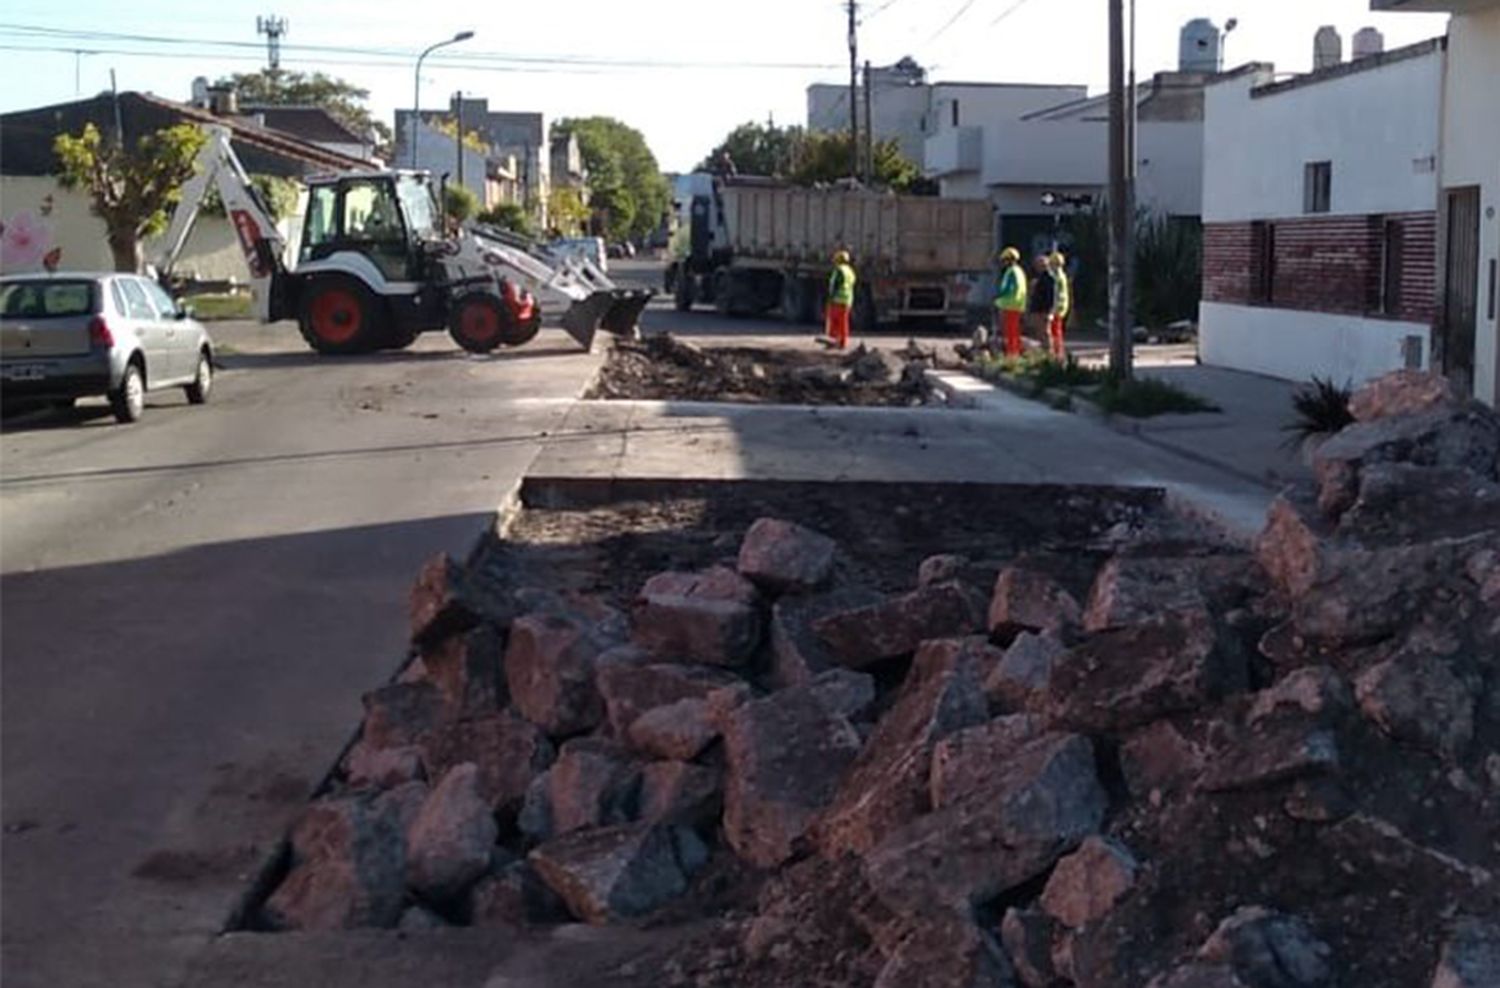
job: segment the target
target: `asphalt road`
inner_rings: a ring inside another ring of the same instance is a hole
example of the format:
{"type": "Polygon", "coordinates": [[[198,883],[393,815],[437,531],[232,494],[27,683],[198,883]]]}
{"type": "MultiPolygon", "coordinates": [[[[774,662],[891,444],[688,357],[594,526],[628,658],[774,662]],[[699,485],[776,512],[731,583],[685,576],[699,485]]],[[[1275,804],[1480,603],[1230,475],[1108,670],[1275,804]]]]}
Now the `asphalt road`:
{"type": "MultiPolygon", "coordinates": [[[[359,722],[359,694],[386,680],[403,658],[406,594],[419,564],[439,550],[463,554],[563,417],[599,362],[555,329],[515,351],[474,359],[437,334],[400,353],[331,360],[308,352],[292,326],[212,325],[225,365],[208,406],[190,407],[179,392],[151,397],[141,423],[117,427],[100,399],[71,412],[6,421],[0,429],[0,976],[6,988],[325,983],[426,983],[447,964],[486,969],[499,945],[481,940],[473,957],[436,942],[427,953],[390,954],[392,943],[347,937],[216,938],[247,883],[359,722]]],[[[646,316],[647,327],[702,339],[810,338],[817,330],[769,319],[729,321],[706,310],[681,315],[662,299],[646,316]]],[[[616,261],[617,279],[660,288],[659,264],[616,261]]]]}
{"type": "Polygon", "coordinates": [[[420,563],[439,550],[464,553],[598,363],[553,329],[523,348],[482,359],[463,354],[443,336],[426,336],[409,352],[344,359],[320,358],[307,350],[291,325],[216,324],[225,364],[209,406],[189,407],[179,393],[153,397],[140,424],[117,427],[100,400],[67,414],[8,421],[0,432],[0,623],[3,832],[0,836],[0,979],[7,987],[171,985],[226,918],[247,880],[359,721],[359,694],[389,677],[403,655],[406,592],[420,563]]]}

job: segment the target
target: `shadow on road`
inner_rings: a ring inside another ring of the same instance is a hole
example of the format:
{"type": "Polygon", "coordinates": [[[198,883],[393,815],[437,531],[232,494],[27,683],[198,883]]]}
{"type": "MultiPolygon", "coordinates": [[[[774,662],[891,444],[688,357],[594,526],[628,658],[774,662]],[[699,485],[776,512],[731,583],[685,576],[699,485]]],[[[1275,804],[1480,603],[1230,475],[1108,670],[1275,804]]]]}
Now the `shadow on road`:
{"type": "Polygon", "coordinates": [[[462,556],[486,525],[486,512],[222,542],[124,561],[6,574],[0,581],[6,607],[0,642],[4,657],[0,720],[4,823],[0,838],[5,936],[0,976],[7,987],[178,984],[175,973],[220,930],[252,873],[307,798],[359,721],[361,693],[385,682],[405,657],[408,589],[421,563],[441,549],[462,556]]]}
{"type": "Polygon", "coordinates": [[[288,351],[261,353],[234,352],[220,357],[224,369],[241,370],[272,368],[295,368],[315,366],[389,366],[395,364],[428,364],[460,360],[479,362],[525,360],[584,354],[584,350],[575,346],[524,347],[498,350],[486,355],[471,354],[458,349],[438,351],[391,351],[372,354],[340,356],[322,355],[310,350],[304,352],[288,351]]]}

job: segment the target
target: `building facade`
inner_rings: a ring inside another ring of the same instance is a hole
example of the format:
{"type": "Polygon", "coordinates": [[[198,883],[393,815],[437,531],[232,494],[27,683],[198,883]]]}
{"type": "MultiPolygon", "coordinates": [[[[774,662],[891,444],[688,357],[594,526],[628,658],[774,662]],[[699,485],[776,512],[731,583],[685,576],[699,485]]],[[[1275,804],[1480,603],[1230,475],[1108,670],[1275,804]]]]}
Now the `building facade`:
{"type": "Polygon", "coordinates": [[[1200,324],[1200,359],[1206,363],[1296,380],[1317,376],[1355,385],[1394,369],[1431,367],[1439,139],[1438,107],[1443,80],[1444,44],[1437,39],[1276,82],[1270,65],[1252,65],[1208,87],[1204,141],[1204,269],[1200,324]]]}
{"type": "MultiPolygon", "coordinates": [[[[107,270],[114,267],[103,221],[93,214],[87,192],[60,188],[53,142],[59,133],[78,134],[90,123],[107,138],[119,137],[128,144],[156,130],[181,124],[225,126],[230,130],[232,146],[249,174],[294,179],[321,172],[370,170],[374,164],[260,125],[231,106],[223,113],[143,93],[123,92],[0,115],[0,131],[4,136],[4,152],[0,156],[0,222],[7,233],[0,248],[0,273],[35,271],[50,263],[57,270],[107,270]]],[[[176,267],[181,275],[206,281],[244,281],[247,277],[244,255],[231,225],[222,215],[203,214],[195,224],[176,267]]],[[[278,228],[288,243],[295,243],[300,234],[301,204],[290,215],[279,218],[278,228]]],[[[143,250],[148,263],[160,250],[161,242],[148,238],[143,250]]]]}
{"type": "MultiPolygon", "coordinates": [[[[541,229],[547,225],[547,204],[551,189],[552,150],[547,138],[546,122],[543,114],[534,112],[493,111],[485,98],[454,97],[446,110],[421,110],[421,118],[427,122],[462,119],[463,130],[476,132],[488,147],[490,157],[505,161],[514,156],[516,173],[514,180],[520,191],[520,202],[530,210],[533,222],[541,229]]],[[[412,110],[398,109],[395,114],[395,129],[397,144],[397,163],[410,162],[409,142],[412,132],[412,110]]]]}
{"type": "Polygon", "coordinates": [[[1500,402],[1500,266],[1500,104],[1500,0],[1374,0],[1376,10],[1451,12],[1442,87],[1436,113],[1441,129],[1438,163],[1436,267],[1436,308],[1433,331],[1433,363],[1463,389],[1493,406],[1500,402]]]}

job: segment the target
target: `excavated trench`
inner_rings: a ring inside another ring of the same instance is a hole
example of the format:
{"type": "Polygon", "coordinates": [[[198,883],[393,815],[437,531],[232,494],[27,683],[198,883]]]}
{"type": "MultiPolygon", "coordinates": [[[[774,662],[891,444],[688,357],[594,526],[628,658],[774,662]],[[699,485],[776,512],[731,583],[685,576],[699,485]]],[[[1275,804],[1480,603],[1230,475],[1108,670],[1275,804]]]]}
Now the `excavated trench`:
{"type": "Polygon", "coordinates": [[[703,347],[657,333],[637,341],[620,340],[612,347],[596,383],[584,397],[591,399],[723,402],[742,404],[889,407],[909,407],[942,403],[942,396],[929,389],[920,368],[931,365],[934,356],[912,351],[894,353],[858,346],[847,352],[826,349],[810,341],[800,348],[703,347]]]}

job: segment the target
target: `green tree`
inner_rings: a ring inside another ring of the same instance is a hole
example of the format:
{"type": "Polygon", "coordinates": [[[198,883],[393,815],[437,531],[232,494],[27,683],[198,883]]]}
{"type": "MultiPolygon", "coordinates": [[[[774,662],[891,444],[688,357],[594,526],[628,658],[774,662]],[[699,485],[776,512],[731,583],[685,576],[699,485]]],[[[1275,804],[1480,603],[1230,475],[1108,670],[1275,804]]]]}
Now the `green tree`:
{"type": "Polygon", "coordinates": [[[476,218],[480,222],[489,224],[527,236],[532,235],[532,226],[529,214],[522,205],[514,203],[503,203],[479,213],[476,218]]]}
{"type": "Polygon", "coordinates": [[[472,190],[465,186],[450,182],[444,189],[446,214],[453,220],[460,223],[479,213],[480,207],[479,198],[472,190]]]}
{"type": "MultiPolygon", "coordinates": [[[[807,185],[831,183],[848,177],[850,168],[850,134],[846,131],[815,131],[806,134],[800,143],[794,164],[788,177],[798,184],[807,185]]],[[[875,141],[871,150],[873,158],[872,184],[899,192],[908,192],[921,177],[920,168],[904,157],[897,142],[889,139],[875,141]]],[[[865,153],[861,142],[860,154],[865,153]]]]}
{"type": "MultiPolygon", "coordinates": [[[[848,131],[807,131],[797,126],[779,127],[751,122],[736,127],[698,166],[700,170],[715,170],[726,151],[732,160],[738,173],[780,178],[801,185],[827,184],[848,178],[851,161],[848,131]]],[[[886,138],[875,142],[872,149],[874,163],[871,184],[900,192],[929,192],[919,167],[904,157],[897,142],[886,138]]]]}
{"type": "Polygon", "coordinates": [[[554,125],[553,136],[577,135],[582,156],[590,177],[591,198],[590,205],[597,222],[601,223],[610,238],[644,237],[656,229],[670,208],[670,189],[642,133],[609,116],[561,120],[554,125]]]}
{"type": "MultiPolygon", "coordinates": [[[[483,154],[488,154],[491,149],[489,145],[478,132],[471,130],[466,130],[463,139],[464,146],[471,150],[483,154]]],[[[446,116],[425,121],[431,126],[451,138],[456,138],[458,129],[457,120],[451,116],[446,116]]]]}
{"type": "Polygon", "coordinates": [[[551,190],[548,200],[548,214],[551,226],[563,234],[569,236],[579,235],[590,214],[589,208],[584,202],[580,190],[571,187],[559,186],[551,190]]]}
{"type": "Polygon", "coordinates": [[[715,147],[698,167],[698,171],[713,171],[726,153],[732,161],[740,174],[780,177],[788,176],[795,164],[800,146],[806,136],[803,128],[796,126],[780,128],[773,125],[750,122],[737,126],[715,147]]]}
{"type": "Polygon", "coordinates": [[[53,143],[59,163],[58,180],[64,188],[83,188],[92,198],[92,212],[105,222],[108,243],[117,271],[139,272],[143,266],[142,239],[165,231],[170,207],[179,201],[182,184],[194,174],[195,160],[207,137],[193,125],[176,125],[141,137],[131,149],[114,142],[105,143],[94,124],[87,124],[79,135],[60,134],[53,143]]]}
{"type": "Polygon", "coordinates": [[[243,102],[282,105],[317,106],[323,108],[347,127],[361,135],[375,133],[379,145],[390,145],[391,130],[369,112],[366,105],[370,91],[321,72],[306,73],[267,68],[253,73],[238,73],[220,79],[216,85],[234,87],[243,102]]]}

